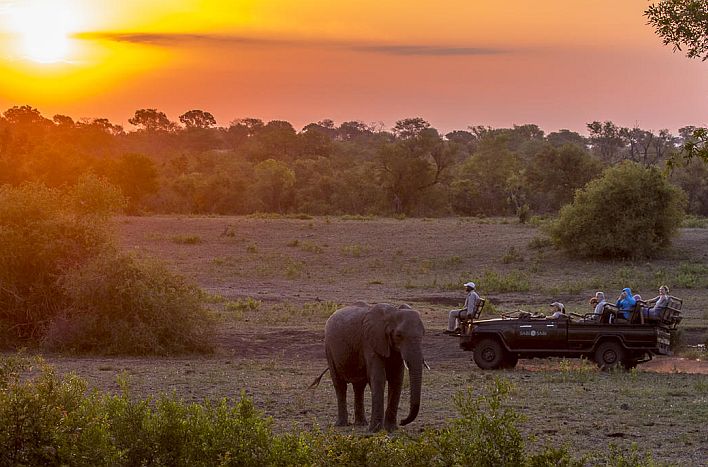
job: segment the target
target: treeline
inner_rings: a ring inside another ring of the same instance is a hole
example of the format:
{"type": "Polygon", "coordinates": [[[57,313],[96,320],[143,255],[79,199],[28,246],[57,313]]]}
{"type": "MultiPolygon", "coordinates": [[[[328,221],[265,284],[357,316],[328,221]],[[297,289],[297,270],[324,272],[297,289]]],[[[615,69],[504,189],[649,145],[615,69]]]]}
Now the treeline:
{"type": "MultiPolygon", "coordinates": [[[[128,122],[136,128],[130,132],[106,119],[75,120],[60,114],[48,119],[30,105],[7,109],[0,118],[0,184],[18,185],[31,180],[52,187],[72,186],[86,172],[97,175],[120,187],[129,202],[129,212],[245,214],[262,211],[283,213],[408,215],[413,216],[478,215],[518,215],[522,220],[534,213],[553,213],[572,200],[575,190],[601,175],[605,168],[629,160],[648,166],[662,166],[690,142],[696,127],[682,127],[677,134],[619,127],[611,122],[589,122],[587,137],[565,129],[547,134],[534,123],[504,128],[477,126],[442,134],[421,118],[400,119],[391,130],[357,121],[339,123],[328,120],[308,124],[298,132],[289,122],[243,118],[221,127],[209,112],[193,109],[174,122],[157,109],[139,109],[128,122]]],[[[708,216],[708,165],[698,160],[672,170],[671,181],[686,192],[689,213],[708,216]]]]}

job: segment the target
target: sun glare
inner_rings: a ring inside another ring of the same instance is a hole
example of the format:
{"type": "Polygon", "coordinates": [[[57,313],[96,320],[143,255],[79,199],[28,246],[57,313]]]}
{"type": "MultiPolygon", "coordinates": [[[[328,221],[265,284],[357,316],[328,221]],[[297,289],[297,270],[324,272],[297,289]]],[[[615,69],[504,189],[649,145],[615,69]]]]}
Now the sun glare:
{"type": "Polygon", "coordinates": [[[40,63],[54,63],[68,60],[70,50],[70,35],[76,22],[76,12],[71,10],[66,2],[58,0],[30,0],[25,2],[16,2],[10,12],[11,25],[19,39],[20,54],[30,60],[40,63]]]}

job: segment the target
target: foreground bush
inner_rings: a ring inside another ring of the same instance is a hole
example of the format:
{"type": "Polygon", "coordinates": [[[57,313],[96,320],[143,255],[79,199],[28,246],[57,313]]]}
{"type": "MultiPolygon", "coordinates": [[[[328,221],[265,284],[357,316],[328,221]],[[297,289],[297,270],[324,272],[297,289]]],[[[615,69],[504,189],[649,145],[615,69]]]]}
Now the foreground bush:
{"type": "Polygon", "coordinates": [[[111,215],[124,204],[121,193],[114,187],[95,177],[85,177],[71,188],[61,191],[34,184],[0,187],[0,344],[5,345],[34,345],[42,343],[51,349],[116,354],[168,354],[211,350],[206,337],[211,321],[201,306],[201,293],[198,289],[156,262],[142,261],[118,254],[114,246],[110,221],[111,215]]]}
{"type": "Polygon", "coordinates": [[[201,291],[182,277],[171,272],[163,264],[153,261],[141,260],[125,255],[107,254],[96,257],[86,264],[65,274],[61,279],[60,284],[71,305],[65,311],[50,322],[44,340],[44,346],[53,350],[140,355],[211,351],[208,335],[212,321],[202,306],[201,291]]]}
{"type": "Polygon", "coordinates": [[[63,192],[37,184],[28,184],[15,188],[7,185],[0,187],[0,331],[0,335],[6,339],[32,340],[39,337],[46,322],[63,309],[67,304],[67,299],[58,285],[58,280],[64,272],[83,264],[96,255],[112,247],[107,221],[109,213],[120,207],[120,193],[114,188],[93,177],[83,179],[69,191],[63,192]]]}
{"type": "Polygon", "coordinates": [[[390,436],[384,433],[371,436],[358,436],[334,431],[273,434],[271,420],[262,416],[246,396],[234,403],[224,399],[218,403],[188,404],[167,395],[156,399],[136,400],[130,396],[126,384],[122,382],[123,394],[115,396],[92,393],[86,395],[86,383],[77,377],[57,378],[47,366],[34,362],[41,372],[34,378],[27,378],[26,371],[32,365],[28,359],[4,356],[0,362],[0,465],[132,466],[137,465],[204,466],[351,466],[506,466],[651,465],[651,459],[642,457],[634,448],[628,453],[613,447],[608,454],[598,454],[576,459],[564,448],[546,448],[537,453],[530,453],[517,427],[520,416],[505,404],[510,388],[507,382],[500,380],[490,382],[483,395],[474,395],[470,390],[455,397],[460,416],[441,429],[427,430],[419,436],[390,436]]]}
{"type": "Polygon", "coordinates": [[[681,191],[669,183],[655,167],[647,168],[633,162],[626,162],[606,170],[602,178],[590,182],[581,190],[577,191],[573,203],[562,208],[558,219],[551,228],[551,237],[558,246],[573,256],[601,258],[626,258],[651,257],[668,245],[681,224],[685,197],[681,191]]]}

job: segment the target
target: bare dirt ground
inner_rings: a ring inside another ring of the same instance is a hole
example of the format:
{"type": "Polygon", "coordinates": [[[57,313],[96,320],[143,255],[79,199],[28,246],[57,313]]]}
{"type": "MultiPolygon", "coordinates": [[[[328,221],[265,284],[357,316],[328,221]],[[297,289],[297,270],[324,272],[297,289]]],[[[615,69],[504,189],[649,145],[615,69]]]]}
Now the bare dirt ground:
{"type": "MultiPolygon", "coordinates": [[[[608,448],[610,442],[626,448],[633,443],[656,460],[683,465],[705,465],[708,454],[708,364],[700,354],[658,358],[629,373],[603,374],[588,362],[559,360],[522,360],[514,371],[484,372],[473,366],[470,353],[460,351],[456,339],[442,335],[447,311],[463,302],[462,281],[476,280],[492,311],[545,310],[551,301],[562,300],[570,311],[586,312],[588,297],[601,287],[612,297],[630,279],[646,286],[638,291],[649,297],[658,284],[636,278],[660,276],[668,281],[674,295],[684,298],[683,340],[695,344],[705,342],[708,323],[708,290],[704,276],[697,279],[698,287],[673,272],[708,263],[708,229],[685,229],[663,259],[640,263],[571,261],[551,249],[532,249],[528,243],[540,234],[536,228],[502,220],[414,219],[267,219],[220,217],[148,217],[121,219],[119,241],[123,249],[163,259],[177,271],[190,277],[209,293],[209,305],[218,321],[214,355],[171,358],[132,358],[45,356],[61,372],[76,372],[100,390],[117,391],[116,375],[128,375],[132,392],[137,398],[172,392],[190,401],[249,395],[280,430],[330,427],[336,415],[335,395],[327,378],[316,390],[305,389],[326,366],[323,347],[323,326],[333,306],[364,300],[368,302],[409,303],[421,312],[427,331],[423,351],[432,370],[424,372],[423,408],[417,420],[402,431],[413,433],[442,424],[456,415],[452,395],[468,388],[481,393],[493,377],[508,378],[516,388],[509,404],[527,418],[521,427],[534,446],[566,444],[577,454],[608,448]],[[490,291],[490,271],[511,280],[510,292],[490,291]],[[251,310],[245,304],[247,298],[256,303],[251,310]]],[[[400,412],[406,413],[407,398],[404,394],[400,412]]]]}

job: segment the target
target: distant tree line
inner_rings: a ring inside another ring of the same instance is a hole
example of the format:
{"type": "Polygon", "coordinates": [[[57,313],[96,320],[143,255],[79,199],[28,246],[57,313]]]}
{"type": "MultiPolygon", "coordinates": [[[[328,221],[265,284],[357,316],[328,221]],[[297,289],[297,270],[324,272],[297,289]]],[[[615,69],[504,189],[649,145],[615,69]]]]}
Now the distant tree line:
{"type": "MultiPolygon", "coordinates": [[[[705,130],[685,126],[675,135],[666,130],[654,131],[616,126],[612,121],[588,123],[588,137],[566,129],[547,134],[535,124],[515,125],[511,128],[472,127],[443,134],[419,117],[399,120],[391,130],[357,121],[338,123],[328,120],[310,123],[298,131],[287,121],[241,118],[221,127],[210,112],[191,109],[174,122],[157,109],[139,109],[130,120],[132,132],[103,118],[76,121],[65,114],[47,118],[31,106],[14,106],[0,116],[0,184],[20,185],[31,180],[56,189],[73,185],[83,174],[94,174],[119,187],[128,201],[129,212],[245,214],[262,211],[285,213],[303,212],[316,215],[363,214],[425,216],[464,215],[517,215],[523,220],[531,214],[552,214],[573,200],[575,191],[600,176],[605,169],[625,161],[662,168],[705,130]]],[[[689,214],[708,215],[708,165],[695,158],[686,165],[674,166],[669,180],[686,193],[689,214]]]]}

